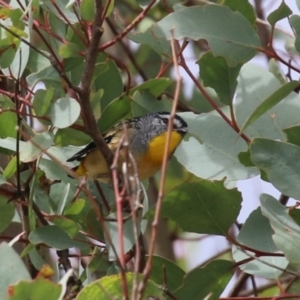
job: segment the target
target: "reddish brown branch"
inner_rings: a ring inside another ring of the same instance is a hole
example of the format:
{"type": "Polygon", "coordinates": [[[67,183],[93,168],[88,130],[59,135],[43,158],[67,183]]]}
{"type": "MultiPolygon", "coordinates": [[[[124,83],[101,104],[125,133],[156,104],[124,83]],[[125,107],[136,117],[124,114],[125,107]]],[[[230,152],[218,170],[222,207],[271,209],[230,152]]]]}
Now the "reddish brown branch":
{"type": "Polygon", "coordinates": [[[156,0],[152,0],[146,8],[125,28],[123,32],[122,32],[118,35],[112,40],[101,46],[100,45],[99,51],[102,51],[113,45],[118,41],[123,38],[142,20],[143,20],[147,13],[154,4],[155,4],[156,0]]]}

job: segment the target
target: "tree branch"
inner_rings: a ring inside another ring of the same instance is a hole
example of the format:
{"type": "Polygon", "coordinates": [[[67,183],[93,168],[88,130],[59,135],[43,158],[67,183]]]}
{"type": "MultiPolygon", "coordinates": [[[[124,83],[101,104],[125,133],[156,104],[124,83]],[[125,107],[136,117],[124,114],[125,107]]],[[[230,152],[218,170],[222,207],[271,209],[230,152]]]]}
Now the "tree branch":
{"type": "Polygon", "coordinates": [[[85,124],[86,130],[91,136],[97,146],[101,152],[108,166],[111,166],[113,159],[113,155],[106,143],[99,130],[94,116],[92,107],[90,103],[90,86],[98,54],[98,49],[99,43],[103,33],[103,29],[101,25],[102,5],[102,0],[95,0],[95,6],[96,10],[95,15],[92,31],[92,35],[89,47],[86,53],[85,59],[86,61],[85,69],[84,70],[79,93],[81,106],[85,124]]]}

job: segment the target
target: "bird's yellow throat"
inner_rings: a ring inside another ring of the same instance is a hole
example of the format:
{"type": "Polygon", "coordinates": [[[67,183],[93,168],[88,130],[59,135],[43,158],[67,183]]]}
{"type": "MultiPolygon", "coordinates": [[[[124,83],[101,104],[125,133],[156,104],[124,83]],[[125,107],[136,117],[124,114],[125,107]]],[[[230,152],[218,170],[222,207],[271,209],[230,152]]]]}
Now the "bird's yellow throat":
{"type": "MultiPolygon", "coordinates": [[[[167,139],[167,132],[165,132],[160,135],[156,137],[150,142],[149,147],[146,154],[144,158],[148,163],[159,164],[161,165],[163,158],[164,151],[167,139]]],[[[181,134],[176,131],[172,131],[171,133],[171,137],[168,152],[168,156],[170,156],[174,151],[181,141],[183,137],[181,134]]]]}

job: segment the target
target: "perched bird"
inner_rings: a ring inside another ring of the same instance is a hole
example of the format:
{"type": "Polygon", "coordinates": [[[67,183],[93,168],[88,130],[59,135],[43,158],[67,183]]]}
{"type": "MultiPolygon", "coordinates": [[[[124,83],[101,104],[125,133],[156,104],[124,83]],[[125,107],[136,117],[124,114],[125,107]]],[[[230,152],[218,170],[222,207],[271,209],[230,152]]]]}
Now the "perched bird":
{"type": "MultiPolygon", "coordinates": [[[[116,125],[105,133],[104,132],[103,136],[110,149],[114,152],[117,148],[124,134],[124,126],[127,129],[129,150],[134,158],[137,168],[140,181],[146,179],[153,175],[161,168],[167,136],[168,123],[170,119],[170,113],[166,112],[154,112],[147,115],[126,120],[116,125]]],[[[109,174],[109,169],[106,162],[93,141],[83,149],[66,161],[70,162],[75,161],[80,161],[80,165],[72,169],[80,176],[86,176],[90,179],[97,179],[104,182],[108,182],[110,177],[109,174]]],[[[175,114],[168,153],[168,157],[170,158],[182,140],[188,129],[187,123],[179,116],[175,114]]],[[[122,162],[126,161],[126,156],[127,150],[124,146],[119,153],[119,159],[118,166],[121,171],[122,162]]],[[[133,171],[131,168],[131,176],[133,171]]]]}

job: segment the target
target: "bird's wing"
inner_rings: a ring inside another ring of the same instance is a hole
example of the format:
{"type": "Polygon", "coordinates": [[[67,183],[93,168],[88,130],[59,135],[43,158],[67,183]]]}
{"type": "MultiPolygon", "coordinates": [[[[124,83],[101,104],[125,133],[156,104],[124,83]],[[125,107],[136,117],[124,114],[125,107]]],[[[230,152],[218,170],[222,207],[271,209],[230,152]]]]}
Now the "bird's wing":
{"type": "MultiPolygon", "coordinates": [[[[117,126],[115,126],[105,134],[104,135],[104,139],[113,153],[116,149],[124,132],[117,126]]],[[[94,141],[92,141],[83,149],[78,152],[70,158],[66,162],[79,161],[86,157],[88,153],[89,153],[97,149],[97,147],[94,141]]]]}

